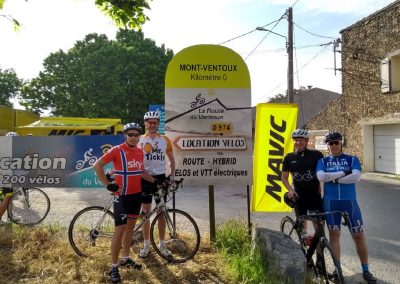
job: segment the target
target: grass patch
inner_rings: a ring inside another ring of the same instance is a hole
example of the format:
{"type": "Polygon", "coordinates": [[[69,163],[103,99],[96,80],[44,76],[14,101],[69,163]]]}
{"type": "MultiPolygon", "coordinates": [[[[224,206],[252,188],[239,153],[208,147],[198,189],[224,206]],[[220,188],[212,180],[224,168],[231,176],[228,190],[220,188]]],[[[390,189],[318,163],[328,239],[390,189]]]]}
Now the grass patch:
{"type": "Polygon", "coordinates": [[[274,274],[268,271],[268,268],[262,260],[260,252],[257,248],[253,249],[251,242],[251,236],[248,235],[247,223],[242,219],[230,219],[216,228],[216,239],[215,246],[224,259],[227,271],[237,282],[249,284],[251,283],[258,284],[262,284],[277,283],[281,282],[274,274]]]}

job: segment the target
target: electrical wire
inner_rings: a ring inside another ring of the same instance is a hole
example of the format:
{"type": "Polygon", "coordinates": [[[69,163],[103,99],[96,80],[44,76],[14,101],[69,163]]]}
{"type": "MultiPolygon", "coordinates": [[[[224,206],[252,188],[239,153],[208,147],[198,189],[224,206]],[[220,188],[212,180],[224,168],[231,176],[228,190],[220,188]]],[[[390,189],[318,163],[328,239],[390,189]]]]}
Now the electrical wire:
{"type": "Polygon", "coordinates": [[[324,38],[336,39],[336,38],[328,36],[324,36],[316,34],[305,29],[294,22],[293,23],[293,24],[302,30],[312,35],[317,37],[324,38]]]}
{"type": "MultiPolygon", "coordinates": [[[[231,39],[230,39],[218,44],[219,45],[221,45],[229,42],[242,37],[252,33],[258,30],[256,29],[254,29],[250,31],[241,35],[235,37],[231,39]]],[[[273,21],[263,26],[260,27],[264,27],[263,28],[268,26],[272,24],[281,20],[282,19],[278,19],[278,20],[273,21]]]]}

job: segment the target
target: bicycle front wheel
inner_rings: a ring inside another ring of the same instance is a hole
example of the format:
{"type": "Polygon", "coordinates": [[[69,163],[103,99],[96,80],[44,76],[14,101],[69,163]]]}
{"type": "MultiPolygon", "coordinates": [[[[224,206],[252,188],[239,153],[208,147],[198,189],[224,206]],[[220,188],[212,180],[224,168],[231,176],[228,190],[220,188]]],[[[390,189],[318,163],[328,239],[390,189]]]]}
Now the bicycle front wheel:
{"type": "Polygon", "coordinates": [[[110,253],[111,241],[114,230],[114,216],[112,212],[100,206],[91,206],[79,211],[73,218],[69,226],[68,233],[69,241],[73,249],[79,256],[90,257],[101,257],[103,258],[110,253]]]}
{"type": "Polygon", "coordinates": [[[295,228],[295,222],[291,217],[287,216],[283,217],[285,218],[282,218],[280,226],[280,231],[287,235],[294,241],[300,245],[302,245],[300,240],[301,240],[299,235],[295,228]]]}
{"type": "Polygon", "coordinates": [[[345,283],[344,278],[341,267],[337,258],[333,252],[331,248],[327,239],[323,238],[324,239],[320,242],[321,246],[321,250],[323,258],[324,269],[323,272],[323,276],[325,280],[325,283],[331,283],[329,282],[340,283],[345,283]]]}
{"type": "Polygon", "coordinates": [[[35,225],[43,221],[46,217],[50,209],[50,200],[46,193],[42,190],[38,188],[21,188],[15,192],[11,199],[7,209],[10,220],[16,224],[25,225],[35,225]]]}
{"type": "Polygon", "coordinates": [[[178,209],[169,209],[159,213],[152,221],[150,229],[150,238],[154,249],[161,257],[170,262],[175,263],[182,263],[192,258],[198,251],[200,244],[200,233],[197,225],[193,218],[187,213],[178,209]],[[166,254],[160,250],[158,244],[160,236],[165,235],[165,244],[170,253],[166,254]],[[164,234],[162,232],[165,230],[164,234]]]}

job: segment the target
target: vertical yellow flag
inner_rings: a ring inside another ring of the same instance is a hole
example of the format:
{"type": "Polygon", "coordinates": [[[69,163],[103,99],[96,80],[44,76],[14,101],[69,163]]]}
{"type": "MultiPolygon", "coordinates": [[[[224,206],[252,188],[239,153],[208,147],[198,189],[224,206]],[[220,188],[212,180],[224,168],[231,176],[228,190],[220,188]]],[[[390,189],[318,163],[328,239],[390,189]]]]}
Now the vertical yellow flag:
{"type": "Polygon", "coordinates": [[[281,181],[281,174],[283,159],[287,153],[293,151],[293,141],[291,138],[291,132],[295,130],[297,118],[298,109],[296,104],[273,104],[267,103],[256,105],[256,121],[254,151],[253,187],[252,196],[252,211],[265,212],[288,212],[292,210],[283,202],[283,194],[287,191],[281,181]]]}

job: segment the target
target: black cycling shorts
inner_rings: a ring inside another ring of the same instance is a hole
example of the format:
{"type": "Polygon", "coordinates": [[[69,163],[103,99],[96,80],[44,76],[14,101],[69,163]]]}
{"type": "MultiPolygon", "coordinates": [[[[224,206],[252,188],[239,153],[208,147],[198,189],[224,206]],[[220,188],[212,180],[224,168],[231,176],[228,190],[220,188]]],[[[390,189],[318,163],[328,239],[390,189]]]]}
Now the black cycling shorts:
{"type": "MultiPolygon", "coordinates": [[[[152,203],[154,191],[155,193],[157,190],[157,186],[156,186],[152,183],[143,179],[142,180],[142,203],[147,204],[152,203]]],[[[160,174],[162,175],[153,175],[153,177],[161,182],[162,182],[166,180],[166,175],[164,174],[160,174]]]]}
{"type": "Polygon", "coordinates": [[[295,207],[294,206],[296,217],[307,214],[307,211],[317,211],[321,213],[323,212],[323,208],[322,199],[320,194],[316,194],[312,195],[309,195],[300,197],[296,200],[295,207]]]}
{"type": "Polygon", "coordinates": [[[133,219],[137,219],[140,212],[141,206],[141,193],[137,193],[133,194],[116,196],[114,198],[114,208],[115,226],[126,224],[128,218],[133,219]]]}
{"type": "Polygon", "coordinates": [[[2,191],[3,196],[12,196],[13,194],[13,188],[8,187],[4,187],[3,186],[2,191]]]}

